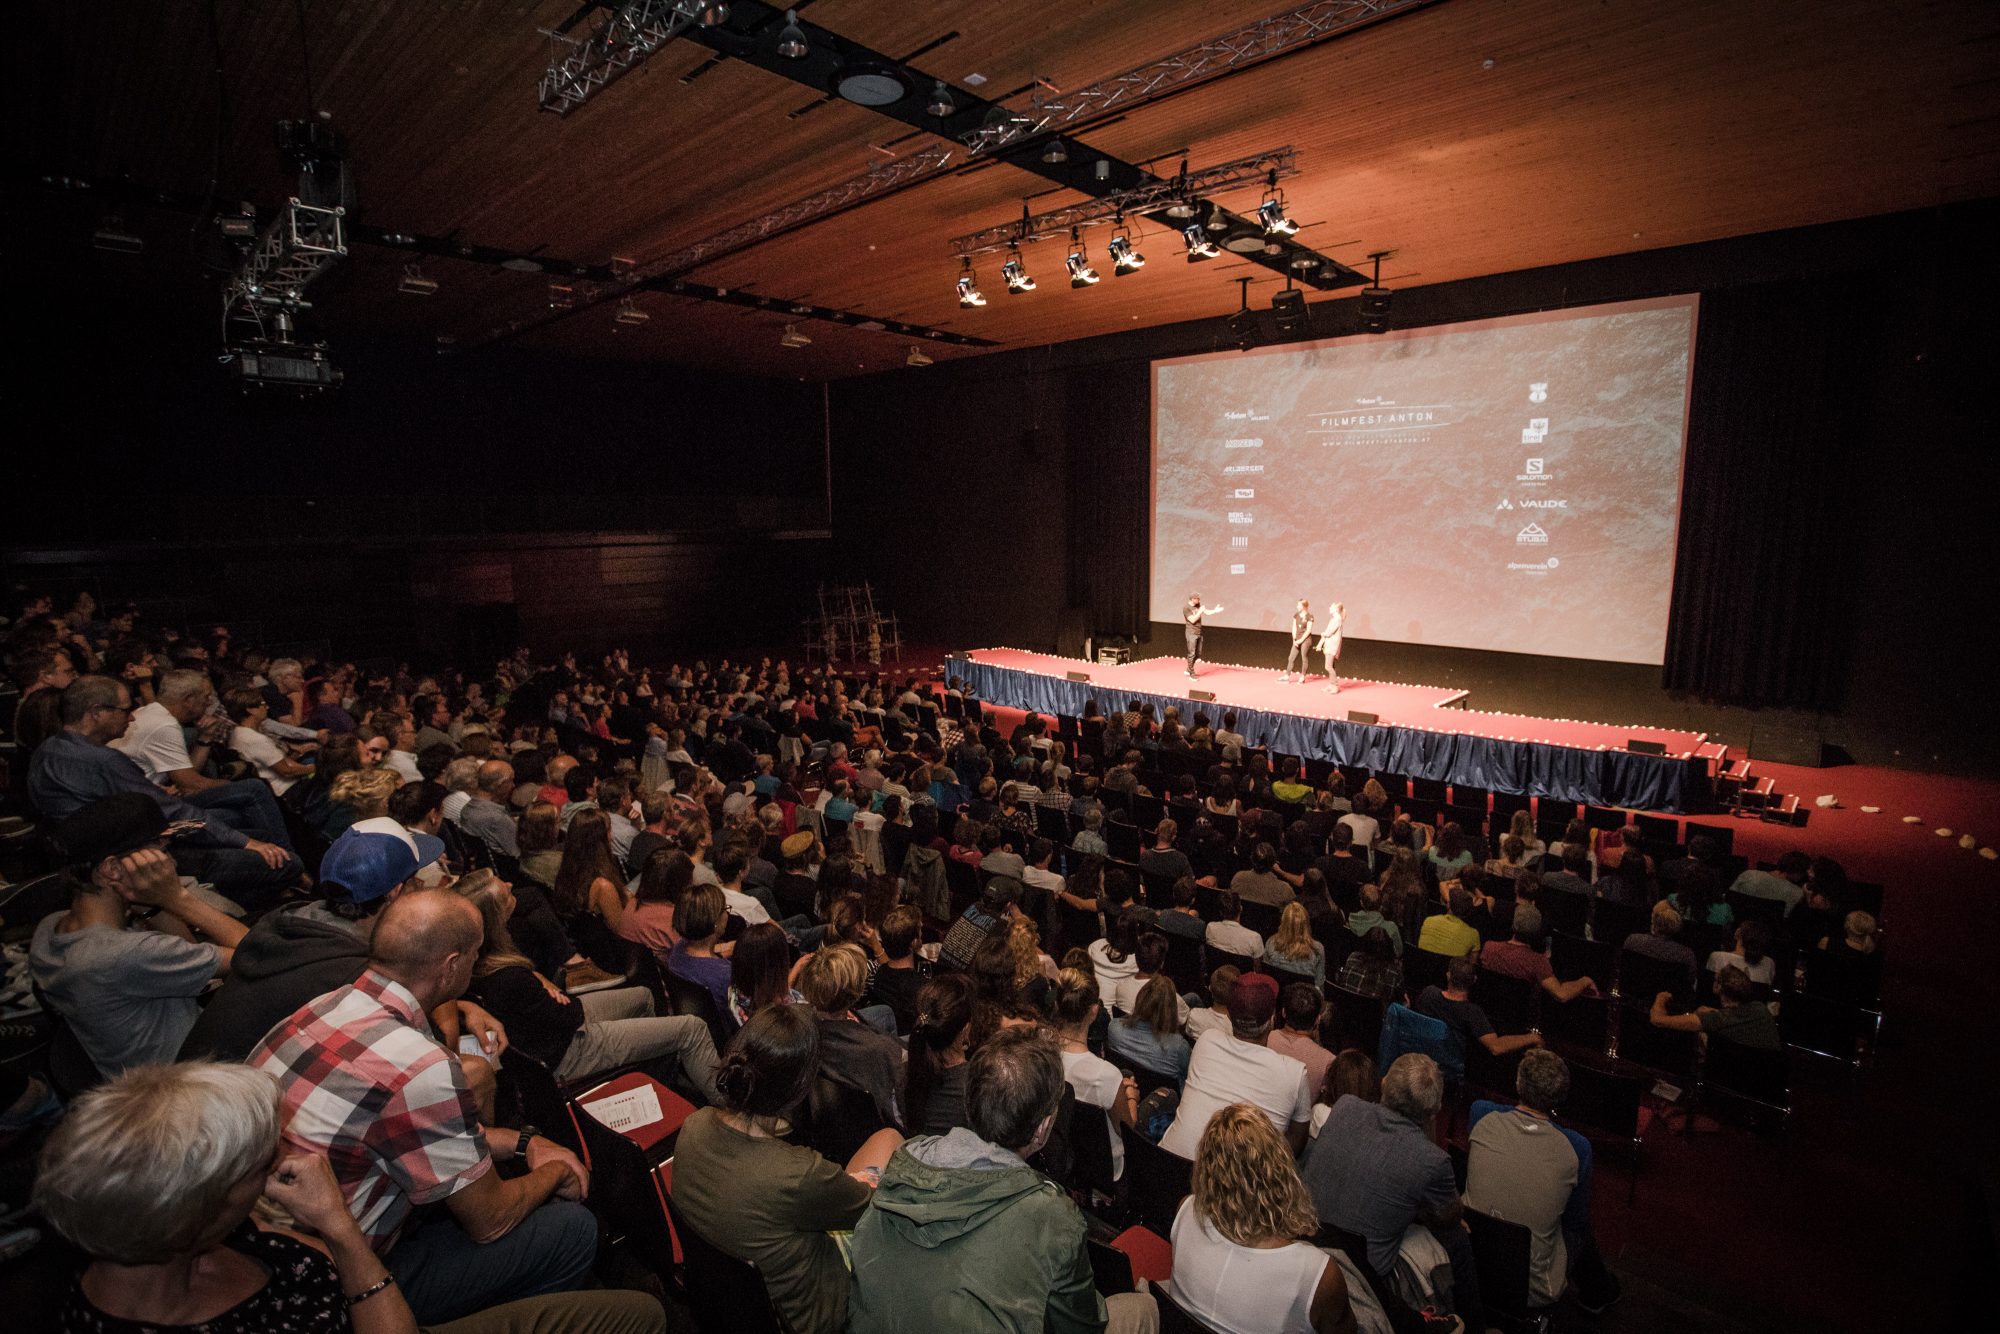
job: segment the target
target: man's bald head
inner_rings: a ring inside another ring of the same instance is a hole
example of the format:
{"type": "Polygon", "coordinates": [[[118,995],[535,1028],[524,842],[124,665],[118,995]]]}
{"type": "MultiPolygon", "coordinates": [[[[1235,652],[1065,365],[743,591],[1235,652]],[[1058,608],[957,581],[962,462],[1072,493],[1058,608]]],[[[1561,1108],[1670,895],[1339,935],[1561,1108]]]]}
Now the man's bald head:
{"type": "Polygon", "coordinates": [[[399,895],[379,915],[370,941],[370,966],[410,988],[426,1009],[461,996],[485,934],[480,910],[468,900],[446,889],[425,889],[399,895]]]}
{"type": "Polygon", "coordinates": [[[559,754],[548,762],[546,769],[546,782],[552,786],[561,786],[565,777],[579,762],[576,758],[566,754],[559,754]]]}
{"type": "Polygon", "coordinates": [[[504,800],[514,784],[513,766],[507,761],[495,759],[482,762],[478,768],[476,782],[479,793],[497,801],[504,800]]]}

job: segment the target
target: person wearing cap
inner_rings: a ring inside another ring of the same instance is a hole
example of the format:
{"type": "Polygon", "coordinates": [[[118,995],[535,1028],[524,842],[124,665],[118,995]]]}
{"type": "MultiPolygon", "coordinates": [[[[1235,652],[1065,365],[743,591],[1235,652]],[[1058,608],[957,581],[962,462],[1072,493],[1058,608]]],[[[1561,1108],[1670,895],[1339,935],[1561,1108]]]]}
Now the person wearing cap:
{"type": "Polygon", "coordinates": [[[29,953],[31,974],[52,1008],[64,1019],[100,1074],[110,1078],[135,1065],[173,1059],[198,1015],[197,999],[213,980],[228,973],[234,949],[246,934],[244,925],[203,900],[182,882],[164,845],[171,831],[159,805],[141,793],[119,793],[96,801],[64,819],[53,832],[72,879],[70,909],[46,917],[35,930],[29,953]]]}
{"type": "Polygon", "coordinates": [[[248,907],[260,904],[297,884],[304,868],[288,847],[253,836],[232,824],[224,812],[205,810],[152,783],[135,760],[111,746],[126,733],[133,712],[131,691],[124,683],[107,676],[81,676],[62,691],[62,730],[36,749],[29,766],[28,787],[33,804],[45,819],[64,820],[99,799],[119,793],[140,793],[156,804],[165,822],[196,824],[200,828],[174,840],[172,858],[180,873],[212,885],[226,896],[248,907]]]}
{"type": "Polygon", "coordinates": [[[1175,1118],[1160,1141],[1162,1147],[1192,1161],[1209,1119],[1222,1108],[1235,1103],[1248,1103],[1260,1109],[1296,1149],[1305,1142],[1312,1109],[1312,1093],[1304,1062],[1270,1049],[1268,1040],[1277,1010],[1279,988],[1275,979],[1265,974],[1244,974],[1228,988],[1227,1003],[1231,1028],[1205,1031],[1195,1044],[1175,1118]]]}

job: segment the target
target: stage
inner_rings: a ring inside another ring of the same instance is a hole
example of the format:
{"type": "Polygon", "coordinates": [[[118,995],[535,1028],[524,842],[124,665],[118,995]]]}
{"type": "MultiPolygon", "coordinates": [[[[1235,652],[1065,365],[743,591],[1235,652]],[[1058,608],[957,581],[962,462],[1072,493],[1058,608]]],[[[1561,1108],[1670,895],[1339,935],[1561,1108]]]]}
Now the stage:
{"type": "Polygon", "coordinates": [[[1185,721],[1201,710],[1219,727],[1223,712],[1234,712],[1245,739],[1273,751],[1506,792],[1644,810],[1682,812],[1698,807],[1707,792],[1704,733],[1480,712],[1463,706],[1466,693],[1443,688],[1344,679],[1338,694],[1325,693],[1323,676],[1310,676],[1304,685],[1282,682],[1272,670],[1206,663],[1192,682],[1184,674],[1184,658],[1160,657],[1118,666],[996,647],[953,656],[946,666],[987,703],[1077,717],[1092,698],[1106,714],[1136,699],[1179,706],[1185,721]],[[1633,754],[1625,748],[1633,739],[1660,745],[1661,755],[1633,754]],[[1355,712],[1377,715],[1373,723],[1346,721],[1355,712]],[[1215,694],[1213,702],[1192,700],[1195,689],[1215,694]],[[1071,681],[1070,673],[1085,673],[1089,681],[1071,681]]]}

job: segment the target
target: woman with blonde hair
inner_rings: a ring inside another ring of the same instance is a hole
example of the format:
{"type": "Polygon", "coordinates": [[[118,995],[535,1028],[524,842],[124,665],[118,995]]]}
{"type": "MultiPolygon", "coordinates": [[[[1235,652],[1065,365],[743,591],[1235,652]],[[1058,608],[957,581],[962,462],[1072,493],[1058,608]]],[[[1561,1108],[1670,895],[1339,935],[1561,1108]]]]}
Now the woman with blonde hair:
{"type": "Polygon", "coordinates": [[[1520,839],[1528,856],[1537,859],[1543,856],[1547,850],[1545,842],[1538,837],[1533,819],[1528,809],[1522,808],[1516,810],[1512,816],[1508,833],[1513,836],[1520,839]]]}
{"type": "Polygon", "coordinates": [[[1328,1253],[1304,1240],[1316,1234],[1320,1222],[1287,1143],[1262,1111],[1242,1102],[1217,1110],[1201,1135],[1192,1173],[1192,1192],[1181,1204],[1172,1229],[1173,1265],[1171,1292],[1178,1304],[1219,1334],[1342,1334],[1356,1327],[1344,1270],[1328,1253]]]}
{"type": "Polygon", "coordinates": [[[1295,900],[1284,906],[1277,931],[1268,939],[1263,958],[1267,965],[1303,975],[1309,974],[1316,989],[1323,987],[1325,979],[1325,948],[1312,933],[1310,917],[1305,905],[1295,900]]]}
{"type": "Polygon", "coordinates": [[[328,791],[331,806],[323,826],[333,838],[360,820],[387,816],[390,798],[401,784],[401,778],[392,770],[384,768],[347,770],[334,779],[328,791]]]}

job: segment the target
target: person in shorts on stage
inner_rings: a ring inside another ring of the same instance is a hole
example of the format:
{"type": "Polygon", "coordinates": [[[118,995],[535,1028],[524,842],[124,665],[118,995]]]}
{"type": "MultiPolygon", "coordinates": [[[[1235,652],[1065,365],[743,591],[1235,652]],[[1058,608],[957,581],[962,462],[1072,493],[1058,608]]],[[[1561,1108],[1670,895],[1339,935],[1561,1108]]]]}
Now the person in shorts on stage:
{"type": "Polygon", "coordinates": [[[1328,681],[1325,690],[1329,693],[1338,693],[1339,686],[1337,674],[1338,661],[1341,653],[1344,627],[1344,603],[1332,602],[1329,606],[1328,620],[1320,641],[1320,648],[1324,655],[1328,681]]]}
{"type": "Polygon", "coordinates": [[[1221,605],[1204,608],[1199,594],[1191,594],[1183,608],[1185,640],[1187,651],[1186,675],[1192,680],[1196,675],[1196,666],[1201,654],[1204,617],[1209,614],[1220,614],[1224,609],[1221,605]]]}
{"type": "Polygon", "coordinates": [[[1284,670],[1281,674],[1281,681],[1289,681],[1296,663],[1298,683],[1303,683],[1308,669],[1314,619],[1307,600],[1302,598],[1298,602],[1292,617],[1290,647],[1284,670]]]}

